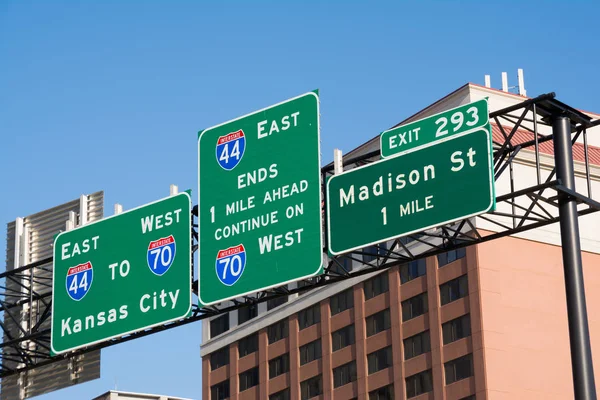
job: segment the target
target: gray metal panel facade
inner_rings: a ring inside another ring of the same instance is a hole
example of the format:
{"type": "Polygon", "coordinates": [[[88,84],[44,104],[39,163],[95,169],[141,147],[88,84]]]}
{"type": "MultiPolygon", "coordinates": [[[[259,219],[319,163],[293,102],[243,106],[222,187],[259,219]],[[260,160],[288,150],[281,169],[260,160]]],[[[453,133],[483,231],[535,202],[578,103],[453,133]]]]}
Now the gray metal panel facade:
{"type": "MultiPolygon", "coordinates": [[[[103,218],[104,193],[100,191],[47,210],[22,218],[22,223],[15,221],[7,224],[6,271],[53,256],[54,236],[65,229],[71,212],[75,215],[75,226],[103,218]],[[22,233],[19,240],[16,233],[22,233]]],[[[14,306],[6,306],[3,313],[4,343],[36,328],[40,330],[50,329],[49,309],[51,306],[52,262],[25,271],[0,283],[6,286],[3,302],[14,306]],[[35,300],[34,296],[41,297],[35,300]]],[[[95,379],[100,377],[100,351],[98,350],[1,379],[1,399],[24,399],[95,379]]],[[[20,360],[18,349],[8,346],[2,348],[4,364],[10,368],[18,368],[20,360]]],[[[49,353],[49,346],[38,343],[50,340],[49,336],[37,342],[25,342],[20,345],[38,353],[45,359],[49,353]]]]}

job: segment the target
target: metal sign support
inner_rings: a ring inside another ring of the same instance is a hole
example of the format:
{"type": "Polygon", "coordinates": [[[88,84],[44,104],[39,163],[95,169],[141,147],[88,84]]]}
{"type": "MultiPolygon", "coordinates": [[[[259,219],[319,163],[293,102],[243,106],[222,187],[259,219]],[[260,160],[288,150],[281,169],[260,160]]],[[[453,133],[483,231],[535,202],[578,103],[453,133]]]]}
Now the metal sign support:
{"type": "MultiPolygon", "coordinates": [[[[563,193],[559,198],[559,212],[561,239],[565,281],[572,368],[575,399],[580,400],[597,400],[589,333],[581,254],[577,206],[577,199],[563,193]]],[[[565,116],[557,116],[552,120],[555,162],[557,179],[569,190],[575,191],[575,180],[573,162],[571,134],[571,120],[565,116]]]]}

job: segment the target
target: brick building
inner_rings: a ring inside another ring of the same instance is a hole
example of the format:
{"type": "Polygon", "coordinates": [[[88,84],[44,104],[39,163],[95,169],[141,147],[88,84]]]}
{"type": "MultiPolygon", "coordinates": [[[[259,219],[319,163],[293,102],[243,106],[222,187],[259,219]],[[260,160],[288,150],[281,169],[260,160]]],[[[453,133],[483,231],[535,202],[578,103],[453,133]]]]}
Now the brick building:
{"type": "MultiPolygon", "coordinates": [[[[403,264],[392,263],[383,270],[221,315],[203,323],[202,378],[204,399],[363,399],[376,400],[405,398],[446,400],[489,399],[565,399],[573,397],[567,318],[559,232],[557,224],[403,264]]],[[[597,233],[600,217],[592,214],[580,218],[581,234],[589,320],[593,351],[600,338],[600,269],[600,237],[597,233]]],[[[471,84],[467,84],[403,122],[414,120],[488,96],[491,111],[524,101],[521,96],[471,84]]],[[[503,177],[497,181],[497,195],[505,193],[509,184],[518,188],[532,186],[535,175],[530,151],[525,151],[515,159],[513,183],[503,177]]],[[[346,260],[345,268],[358,270],[366,264],[386,266],[387,261],[380,248],[365,248],[361,260],[346,260]]],[[[600,166],[600,138],[590,134],[592,193],[599,193],[600,166]]],[[[582,145],[576,143],[574,149],[578,189],[585,186],[582,164],[582,145]]],[[[545,145],[540,148],[543,176],[547,178],[552,162],[552,146],[545,145]]],[[[350,153],[349,158],[378,149],[378,138],[374,138],[350,153]]],[[[418,240],[403,243],[414,255],[425,249],[418,240]]],[[[494,225],[475,217],[476,227],[494,232],[494,225]]],[[[596,375],[600,369],[597,356],[594,360],[596,375]]],[[[494,136],[500,135],[499,127],[494,125],[494,136]]],[[[517,134],[527,136],[527,130],[517,134]]]]}

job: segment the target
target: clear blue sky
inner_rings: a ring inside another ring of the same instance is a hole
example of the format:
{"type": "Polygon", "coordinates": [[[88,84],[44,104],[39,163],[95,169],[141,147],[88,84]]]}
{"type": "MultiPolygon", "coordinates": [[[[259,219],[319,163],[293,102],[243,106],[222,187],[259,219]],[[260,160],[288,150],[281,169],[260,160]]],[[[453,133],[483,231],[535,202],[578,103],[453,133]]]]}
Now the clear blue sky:
{"type": "MultiPolygon", "coordinates": [[[[499,88],[501,71],[509,72],[509,84],[516,85],[516,68],[524,68],[526,88],[530,97],[555,90],[559,99],[584,110],[600,111],[600,92],[597,17],[600,8],[597,2],[377,2],[298,2],[292,5],[280,2],[123,1],[0,1],[0,164],[2,171],[0,205],[0,242],[5,245],[5,227],[8,222],[98,190],[105,190],[107,215],[117,201],[127,209],[167,196],[170,183],[197,191],[197,131],[319,87],[321,96],[323,163],[331,160],[334,146],[346,152],[469,81],[482,84],[484,74],[492,74],[492,86],[499,88]]],[[[102,379],[39,397],[43,399],[89,399],[117,386],[122,390],[201,398],[200,323],[192,324],[106,349],[102,353],[102,379]]]]}

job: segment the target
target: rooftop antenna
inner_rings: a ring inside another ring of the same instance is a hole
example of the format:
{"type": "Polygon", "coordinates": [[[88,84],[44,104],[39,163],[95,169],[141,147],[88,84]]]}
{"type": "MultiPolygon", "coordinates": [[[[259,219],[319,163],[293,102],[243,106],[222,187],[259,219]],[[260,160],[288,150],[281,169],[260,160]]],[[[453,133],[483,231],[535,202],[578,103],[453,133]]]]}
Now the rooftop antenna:
{"type": "Polygon", "coordinates": [[[502,88],[501,90],[505,92],[508,92],[508,79],[507,74],[506,72],[502,72],[502,88]]]}
{"type": "Polygon", "coordinates": [[[519,68],[517,73],[518,77],[518,94],[522,96],[526,96],[526,91],[524,85],[524,78],[523,69],[519,68]]]}

